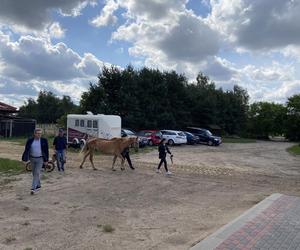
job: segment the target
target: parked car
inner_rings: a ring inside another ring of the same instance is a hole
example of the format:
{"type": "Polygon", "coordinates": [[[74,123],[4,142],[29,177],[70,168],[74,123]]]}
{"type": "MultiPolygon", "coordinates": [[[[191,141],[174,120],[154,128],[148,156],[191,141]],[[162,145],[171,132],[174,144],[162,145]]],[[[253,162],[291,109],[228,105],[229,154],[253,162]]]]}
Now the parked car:
{"type": "Polygon", "coordinates": [[[162,135],[160,131],[156,130],[142,130],[137,133],[138,136],[142,136],[147,137],[148,141],[148,145],[150,146],[157,145],[161,142],[162,138],[162,135]]]}
{"type": "Polygon", "coordinates": [[[197,136],[189,132],[185,131],[184,132],[187,138],[187,144],[192,145],[196,144],[200,142],[199,140],[199,136],[197,136]]]}
{"type": "Polygon", "coordinates": [[[180,144],[186,144],[187,142],[187,138],[184,132],[180,131],[172,130],[162,130],[160,131],[162,134],[163,138],[167,140],[167,142],[169,145],[180,144]]]}
{"type": "Polygon", "coordinates": [[[139,147],[141,148],[146,146],[148,143],[148,138],[143,136],[139,136],[136,134],[137,133],[129,129],[121,129],[121,134],[122,138],[124,136],[138,136],[139,147]]]}
{"type": "Polygon", "coordinates": [[[188,127],[186,130],[191,133],[199,137],[199,143],[203,143],[207,144],[211,146],[217,146],[221,144],[222,142],[222,141],[221,137],[214,136],[209,130],[201,128],[192,127],[188,127]]]}

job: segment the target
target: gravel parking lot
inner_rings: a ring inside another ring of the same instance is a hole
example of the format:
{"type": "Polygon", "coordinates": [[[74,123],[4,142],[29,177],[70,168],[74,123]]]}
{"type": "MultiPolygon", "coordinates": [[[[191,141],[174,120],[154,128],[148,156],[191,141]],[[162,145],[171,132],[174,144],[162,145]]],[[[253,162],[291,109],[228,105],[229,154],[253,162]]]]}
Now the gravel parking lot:
{"type": "MultiPolygon", "coordinates": [[[[174,164],[170,166],[173,176],[169,178],[162,174],[156,174],[154,170],[158,162],[158,153],[156,148],[147,153],[131,155],[136,170],[132,171],[128,168],[124,171],[111,172],[111,156],[95,156],[95,162],[100,171],[93,171],[88,162],[83,170],[78,169],[81,156],[76,153],[69,153],[66,174],[61,174],[57,172],[45,173],[42,182],[42,190],[35,196],[29,196],[31,177],[27,172],[16,177],[0,176],[1,179],[12,179],[0,187],[0,249],[145,249],[187,249],[272,193],[278,192],[293,195],[300,195],[300,175],[299,157],[288,154],[285,149],[293,144],[277,142],[258,142],[245,144],[225,143],[218,147],[210,147],[202,145],[190,146],[176,146],[171,149],[174,155],[174,164]],[[115,229],[112,233],[104,232],[103,227],[106,223],[115,229]]],[[[19,159],[23,148],[15,143],[0,141],[0,158],[19,159]]]]}

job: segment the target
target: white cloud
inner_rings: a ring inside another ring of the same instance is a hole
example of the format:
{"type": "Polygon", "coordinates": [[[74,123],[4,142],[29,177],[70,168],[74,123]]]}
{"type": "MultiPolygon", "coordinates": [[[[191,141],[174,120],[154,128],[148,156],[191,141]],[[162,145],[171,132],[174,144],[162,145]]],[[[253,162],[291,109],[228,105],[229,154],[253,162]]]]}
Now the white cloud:
{"type": "Polygon", "coordinates": [[[60,25],[58,22],[55,22],[51,24],[49,28],[49,33],[50,37],[57,38],[63,38],[65,35],[65,31],[60,25]]]}
{"type": "Polygon", "coordinates": [[[138,19],[138,21],[144,20],[148,20],[152,22],[161,22],[165,20],[169,21],[170,15],[175,12],[185,11],[185,4],[189,1],[185,0],[154,0],[150,1],[146,0],[133,0],[123,1],[119,0],[120,4],[123,8],[127,9],[127,14],[126,12],[127,17],[134,19],[138,19]]]}
{"type": "Polygon", "coordinates": [[[295,68],[291,65],[289,65],[281,64],[277,62],[273,62],[270,66],[266,67],[259,67],[252,65],[246,65],[242,71],[250,80],[258,81],[259,82],[263,82],[267,84],[282,81],[288,81],[293,80],[295,73],[295,68]]]}
{"type": "Polygon", "coordinates": [[[290,45],[300,45],[300,33],[298,32],[300,28],[300,18],[299,14],[300,8],[300,4],[299,0],[288,0],[284,1],[280,0],[211,0],[212,13],[210,15],[208,19],[211,25],[220,31],[229,41],[233,42],[237,45],[250,50],[265,50],[280,49],[290,45]]]}
{"type": "Polygon", "coordinates": [[[285,102],[287,97],[294,94],[295,88],[293,83],[299,82],[295,77],[295,68],[290,65],[281,64],[277,62],[273,62],[270,66],[263,66],[247,65],[241,68],[237,68],[237,66],[230,66],[235,71],[230,81],[217,81],[217,85],[223,87],[224,84],[225,88],[229,85],[233,86],[235,84],[241,86],[247,90],[251,98],[250,102],[261,101],[285,102]]]}
{"type": "Polygon", "coordinates": [[[278,89],[276,89],[273,91],[268,91],[264,97],[262,98],[267,101],[274,102],[274,100],[278,102],[285,103],[289,97],[290,97],[296,94],[300,94],[300,80],[295,80],[293,81],[283,82],[278,89]]]}
{"type": "Polygon", "coordinates": [[[24,101],[24,98],[33,97],[37,95],[38,91],[43,90],[52,91],[58,95],[69,94],[75,101],[79,101],[80,96],[84,90],[88,87],[89,82],[93,82],[97,81],[97,77],[103,65],[110,66],[89,53],[85,53],[82,57],[63,43],[52,44],[49,39],[41,37],[25,36],[21,36],[17,41],[13,41],[10,36],[0,32],[0,81],[2,85],[0,87],[1,96],[6,95],[14,96],[15,101],[19,95],[19,104],[24,101]]]}
{"type": "Polygon", "coordinates": [[[122,2],[121,6],[126,10],[125,16],[128,18],[127,22],[119,27],[112,35],[112,41],[120,40],[132,43],[132,45],[129,49],[129,55],[136,57],[138,61],[143,60],[146,66],[158,68],[165,70],[176,70],[180,72],[184,72],[190,77],[195,77],[200,70],[199,66],[203,65],[204,62],[218,53],[219,47],[219,38],[218,33],[209,27],[205,20],[195,15],[192,11],[188,11],[185,7],[186,1],[182,0],[162,1],[143,1],[130,0],[126,2],[122,2]]]}
{"type": "Polygon", "coordinates": [[[96,27],[99,27],[111,25],[117,24],[116,23],[118,19],[114,14],[115,11],[119,8],[119,4],[114,0],[107,0],[105,5],[103,9],[102,10],[101,14],[90,21],[90,24],[96,27]]]}
{"type": "Polygon", "coordinates": [[[91,76],[96,76],[99,72],[104,63],[88,52],[82,57],[63,43],[52,44],[47,38],[39,38],[31,36],[22,36],[16,41],[11,41],[8,35],[0,33],[0,53],[2,65],[0,68],[2,74],[9,77],[20,81],[36,79],[43,80],[67,80],[77,78],[83,78],[91,76]]]}

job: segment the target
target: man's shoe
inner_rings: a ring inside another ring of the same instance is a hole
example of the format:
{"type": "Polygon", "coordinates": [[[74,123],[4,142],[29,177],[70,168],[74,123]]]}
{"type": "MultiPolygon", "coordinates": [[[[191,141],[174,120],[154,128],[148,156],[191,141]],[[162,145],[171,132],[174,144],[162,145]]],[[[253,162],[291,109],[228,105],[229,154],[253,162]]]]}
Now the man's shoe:
{"type": "Polygon", "coordinates": [[[167,174],[165,175],[171,175],[173,173],[169,171],[165,173],[167,174]]]}
{"type": "Polygon", "coordinates": [[[39,191],[41,188],[41,186],[37,186],[36,189],[36,191],[39,191]]]}
{"type": "Polygon", "coordinates": [[[133,170],[136,168],[133,167],[129,167],[133,170]]]}
{"type": "Polygon", "coordinates": [[[160,173],[162,172],[158,169],[156,169],[156,173],[160,173]]]}
{"type": "Polygon", "coordinates": [[[31,190],[30,194],[33,195],[34,195],[35,191],[36,190],[31,189],[31,190]]]}

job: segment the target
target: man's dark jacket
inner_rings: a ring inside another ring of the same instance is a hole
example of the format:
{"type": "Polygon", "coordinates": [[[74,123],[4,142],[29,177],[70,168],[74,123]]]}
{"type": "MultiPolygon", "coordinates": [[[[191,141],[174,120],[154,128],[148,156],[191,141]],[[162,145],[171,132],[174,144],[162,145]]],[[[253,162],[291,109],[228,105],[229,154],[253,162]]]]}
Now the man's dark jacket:
{"type": "MultiPolygon", "coordinates": [[[[41,145],[41,149],[44,162],[47,162],[49,158],[49,154],[48,143],[47,139],[43,138],[41,138],[40,141],[41,145]]],[[[30,156],[30,152],[31,146],[34,140],[34,138],[29,138],[31,139],[28,139],[25,146],[25,150],[22,156],[22,161],[26,161],[25,162],[29,161],[30,156]]]]}

